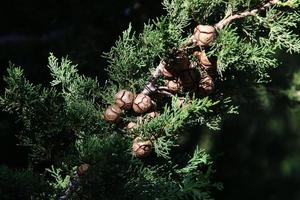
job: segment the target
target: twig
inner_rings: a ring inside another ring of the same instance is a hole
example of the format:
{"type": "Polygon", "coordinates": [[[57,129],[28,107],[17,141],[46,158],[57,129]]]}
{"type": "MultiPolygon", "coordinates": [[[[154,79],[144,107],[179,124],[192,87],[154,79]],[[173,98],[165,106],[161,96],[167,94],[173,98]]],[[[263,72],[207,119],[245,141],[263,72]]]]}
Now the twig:
{"type": "Polygon", "coordinates": [[[255,16],[258,12],[263,11],[272,6],[273,5],[277,4],[280,1],[278,0],[270,0],[270,1],[259,8],[251,10],[252,11],[244,11],[233,15],[227,16],[223,19],[214,25],[214,27],[218,30],[220,30],[225,26],[229,24],[233,21],[237,19],[246,18],[244,17],[251,16],[255,16]]]}
{"type": "Polygon", "coordinates": [[[158,89],[155,84],[156,84],[157,81],[160,76],[162,76],[162,72],[166,63],[162,60],[158,66],[156,68],[153,74],[152,73],[152,77],[148,84],[145,86],[142,92],[142,93],[147,95],[157,92],[158,89]]]}
{"type": "Polygon", "coordinates": [[[80,178],[78,174],[76,174],[70,181],[70,182],[66,190],[65,190],[63,195],[58,198],[58,200],[67,200],[70,194],[75,190],[76,190],[77,187],[80,180],[80,178]]]}

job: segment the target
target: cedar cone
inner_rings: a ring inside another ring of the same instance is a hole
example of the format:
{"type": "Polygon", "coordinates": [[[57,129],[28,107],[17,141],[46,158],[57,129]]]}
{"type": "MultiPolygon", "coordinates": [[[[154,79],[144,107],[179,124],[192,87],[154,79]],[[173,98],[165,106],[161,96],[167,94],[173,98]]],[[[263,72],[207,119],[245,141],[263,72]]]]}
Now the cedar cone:
{"type": "Polygon", "coordinates": [[[157,112],[151,112],[147,114],[147,117],[152,118],[153,118],[159,115],[159,113],[157,112]]]}
{"type": "Polygon", "coordinates": [[[87,171],[90,165],[85,163],[83,164],[82,164],[77,168],[77,172],[78,176],[80,176],[84,175],[87,171]]]}
{"type": "Polygon", "coordinates": [[[216,30],[213,26],[207,25],[199,25],[194,29],[194,33],[192,39],[195,44],[200,46],[204,46],[206,47],[211,45],[215,38],[216,34],[216,30]]]}
{"type": "Polygon", "coordinates": [[[134,129],[138,127],[137,123],[133,122],[129,122],[126,128],[129,129],[134,129]]]}
{"type": "Polygon", "coordinates": [[[167,84],[167,88],[172,92],[178,92],[181,88],[181,83],[180,85],[179,81],[173,80],[172,81],[168,81],[167,84]]]}
{"type": "Polygon", "coordinates": [[[138,113],[141,114],[147,112],[152,106],[151,98],[149,96],[142,93],[141,93],[139,94],[138,94],[133,103],[133,110],[138,113]]]}
{"type": "Polygon", "coordinates": [[[177,75],[174,69],[171,68],[168,64],[164,63],[164,67],[163,67],[161,72],[166,79],[173,79],[176,75],[177,77],[177,75]]]}
{"type": "Polygon", "coordinates": [[[134,100],[134,94],[132,92],[125,90],[120,90],[115,96],[115,101],[117,105],[121,108],[127,109],[127,110],[131,108],[134,100]]]}
{"type": "Polygon", "coordinates": [[[132,149],[132,154],[137,157],[142,158],[148,156],[152,151],[153,143],[149,140],[144,141],[141,137],[137,137],[133,140],[132,149]]]}
{"type": "Polygon", "coordinates": [[[205,51],[200,52],[198,51],[194,52],[193,55],[197,57],[198,60],[202,70],[206,71],[209,75],[213,76],[215,74],[217,65],[216,64],[216,60],[212,59],[209,59],[206,55],[205,51]]]}
{"type": "Polygon", "coordinates": [[[189,69],[190,63],[189,59],[186,52],[182,51],[178,51],[175,56],[175,58],[171,60],[170,65],[173,69],[174,68],[177,73],[181,73],[179,72],[189,69]]]}
{"type": "Polygon", "coordinates": [[[198,71],[196,70],[198,69],[191,69],[183,71],[180,75],[180,80],[184,89],[192,90],[193,89],[196,87],[198,87],[199,75],[200,75],[198,71]]]}
{"type": "Polygon", "coordinates": [[[211,76],[207,75],[203,77],[202,77],[199,84],[199,89],[201,94],[205,96],[206,96],[210,95],[213,91],[215,87],[214,82],[211,76]]]}
{"type": "Polygon", "coordinates": [[[177,51],[173,53],[175,54],[174,57],[169,60],[169,65],[166,65],[166,69],[170,72],[174,71],[177,76],[181,72],[185,70],[189,69],[190,65],[190,62],[188,56],[186,52],[177,50],[177,51]]]}
{"type": "Polygon", "coordinates": [[[104,119],[109,122],[115,122],[115,123],[120,121],[121,117],[122,110],[116,105],[111,105],[113,106],[109,106],[106,110],[104,114],[104,119]]]}

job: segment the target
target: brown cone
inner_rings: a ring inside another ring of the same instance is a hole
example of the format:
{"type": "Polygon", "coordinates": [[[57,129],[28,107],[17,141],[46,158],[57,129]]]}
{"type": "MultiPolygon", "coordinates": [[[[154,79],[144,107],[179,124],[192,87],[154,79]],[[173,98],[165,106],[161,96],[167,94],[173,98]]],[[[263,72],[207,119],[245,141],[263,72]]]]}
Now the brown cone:
{"type": "Polygon", "coordinates": [[[213,91],[215,87],[214,82],[211,76],[207,75],[202,78],[201,79],[199,85],[199,89],[201,94],[205,96],[206,96],[210,95],[213,91]]]}
{"type": "Polygon", "coordinates": [[[191,90],[192,90],[196,87],[198,87],[199,75],[200,75],[198,71],[196,70],[198,69],[191,69],[183,71],[180,75],[180,80],[184,89],[191,90]]]}
{"type": "Polygon", "coordinates": [[[153,145],[151,141],[149,140],[145,140],[147,141],[142,140],[142,138],[138,137],[133,140],[132,149],[132,154],[137,157],[142,158],[148,156],[152,151],[153,145]]]}
{"type": "Polygon", "coordinates": [[[207,72],[207,74],[211,75],[211,76],[215,75],[216,71],[216,60],[212,59],[209,59],[206,55],[205,51],[200,52],[198,51],[197,51],[192,54],[195,56],[196,56],[199,62],[201,69],[207,72]]]}
{"type": "Polygon", "coordinates": [[[216,29],[212,26],[208,25],[198,25],[194,30],[193,38],[193,42],[197,45],[206,47],[211,45],[215,38],[216,33],[216,29]]]}
{"type": "Polygon", "coordinates": [[[174,71],[177,75],[181,73],[183,71],[189,69],[190,65],[190,62],[187,53],[183,51],[179,51],[175,52],[174,58],[173,58],[169,61],[169,65],[166,66],[166,69],[170,72],[174,71]]]}
{"type": "Polygon", "coordinates": [[[173,79],[176,75],[177,74],[173,71],[172,73],[167,70],[165,66],[162,70],[162,72],[163,76],[167,79],[173,79]]]}
{"type": "Polygon", "coordinates": [[[179,81],[173,80],[172,81],[168,81],[167,84],[167,88],[172,92],[176,92],[180,91],[181,87],[181,83],[180,85],[179,81]]]}
{"type": "Polygon", "coordinates": [[[181,107],[186,103],[186,99],[183,97],[179,97],[176,103],[176,106],[181,107]]]}
{"type": "Polygon", "coordinates": [[[109,122],[113,122],[115,123],[120,121],[121,117],[122,110],[116,105],[111,105],[113,106],[109,106],[106,110],[104,114],[104,119],[109,122]]]}
{"type": "Polygon", "coordinates": [[[138,125],[134,122],[129,122],[126,128],[129,129],[134,129],[138,127],[138,125]]]}
{"type": "Polygon", "coordinates": [[[149,112],[151,113],[147,113],[147,117],[152,118],[153,118],[159,115],[159,113],[157,112],[149,112]]]}
{"type": "Polygon", "coordinates": [[[163,65],[163,66],[161,70],[161,72],[166,79],[175,79],[173,78],[177,76],[176,72],[174,68],[170,67],[170,65],[163,61],[162,62],[161,64],[163,65]]]}
{"type": "Polygon", "coordinates": [[[151,98],[149,96],[142,93],[138,94],[133,103],[133,110],[136,112],[141,114],[146,112],[151,109],[152,105],[151,98]]]}
{"type": "Polygon", "coordinates": [[[132,92],[125,90],[120,90],[115,96],[115,101],[116,103],[120,108],[127,109],[127,110],[131,108],[134,100],[134,94],[132,92]]]}
{"type": "Polygon", "coordinates": [[[82,164],[77,168],[77,172],[78,176],[80,176],[84,175],[87,171],[90,165],[85,163],[83,164],[82,164]]]}

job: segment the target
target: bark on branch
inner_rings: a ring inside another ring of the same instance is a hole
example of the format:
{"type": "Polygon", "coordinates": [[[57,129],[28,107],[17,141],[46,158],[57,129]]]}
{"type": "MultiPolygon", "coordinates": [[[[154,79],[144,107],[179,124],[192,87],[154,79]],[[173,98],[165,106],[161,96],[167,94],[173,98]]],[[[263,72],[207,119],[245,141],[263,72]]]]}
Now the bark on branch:
{"type": "Polygon", "coordinates": [[[233,21],[237,19],[246,18],[244,17],[251,16],[255,16],[258,12],[263,11],[272,6],[273,5],[277,4],[280,1],[278,0],[271,0],[259,8],[248,11],[245,11],[228,16],[223,19],[214,25],[214,27],[218,30],[220,30],[225,26],[229,24],[233,21]]]}

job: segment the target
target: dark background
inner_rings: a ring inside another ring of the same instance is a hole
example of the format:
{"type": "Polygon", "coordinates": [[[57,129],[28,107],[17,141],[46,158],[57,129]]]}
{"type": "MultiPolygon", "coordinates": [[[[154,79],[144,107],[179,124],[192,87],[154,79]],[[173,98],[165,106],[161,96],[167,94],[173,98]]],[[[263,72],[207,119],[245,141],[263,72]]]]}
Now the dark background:
{"type": "MultiPolygon", "coordinates": [[[[101,57],[103,52],[107,52],[130,22],[137,32],[141,31],[143,23],[164,13],[160,0],[128,0],[124,1],[116,0],[63,0],[23,1],[11,0],[0,3],[0,69],[1,77],[5,74],[9,61],[23,68],[30,82],[48,85],[50,77],[47,65],[47,59],[49,52],[53,52],[57,57],[68,56],[73,62],[78,64],[80,73],[97,78],[103,83],[106,78],[104,69],[108,63],[101,57]]],[[[222,133],[217,133],[210,137],[214,153],[217,171],[216,178],[224,183],[224,190],[217,194],[217,199],[238,200],[236,199],[293,200],[300,199],[300,110],[298,105],[290,102],[287,98],[275,92],[287,89],[293,73],[299,66],[299,57],[280,55],[283,67],[271,73],[274,81],[266,87],[273,88],[270,99],[265,98],[260,101],[254,101],[240,104],[240,115],[231,117],[225,120],[222,133]]],[[[18,129],[15,125],[13,117],[1,112],[0,117],[0,164],[4,164],[14,169],[20,169],[27,165],[27,153],[25,149],[16,145],[17,141],[14,135],[18,129]]],[[[4,91],[4,80],[0,78],[1,95],[4,91]]]]}

